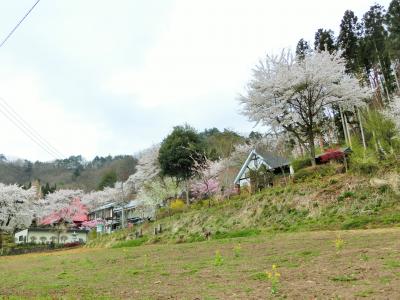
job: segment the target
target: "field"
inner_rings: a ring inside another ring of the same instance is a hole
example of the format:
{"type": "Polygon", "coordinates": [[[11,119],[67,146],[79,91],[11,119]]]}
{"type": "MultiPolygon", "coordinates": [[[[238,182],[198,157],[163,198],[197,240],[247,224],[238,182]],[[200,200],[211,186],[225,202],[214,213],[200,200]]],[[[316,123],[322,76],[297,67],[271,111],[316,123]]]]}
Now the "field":
{"type": "Polygon", "coordinates": [[[117,248],[82,248],[50,253],[34,254],[0,258],[0,294],[5,299],[35,298],[62,299],[253,299],[281,298],[296,299],[357,299],[362,297],[377,299],[394,299],[400,296],[400,228],[387,228],[349,231],[322,231],[270,234],[261,232],[258,236],[243,237],[179,244],[159,244],[117,248]],[[271,283],[266,273],[275,264],[280,275],[276,294],[271,294],[271,283]]]}

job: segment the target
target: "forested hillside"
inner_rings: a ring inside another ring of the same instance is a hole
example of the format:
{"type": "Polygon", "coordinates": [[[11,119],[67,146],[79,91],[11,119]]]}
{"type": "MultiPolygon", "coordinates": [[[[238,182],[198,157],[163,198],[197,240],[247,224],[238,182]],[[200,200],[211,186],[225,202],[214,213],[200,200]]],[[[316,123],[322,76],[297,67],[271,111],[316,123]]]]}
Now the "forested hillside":
{"type": "Polygon", "coordinates": [[[0,164],[0,182],[8,184],[16,183],[27,187],[38,180],[44,193],[60,188],[71,189],[82,189],[88,191],[102,188],[106,185],[112,185],[116,181],[123,181],[135,172],[136,160],[133,156],[127,155],[121,155],[119,156],[96,157],[91,161],[86,161],[80,156],[72,156],[66,159],[49,162],[41,162],[39,161],[33,162],[26,160],[7,161],[3,155],[0,164]]]}

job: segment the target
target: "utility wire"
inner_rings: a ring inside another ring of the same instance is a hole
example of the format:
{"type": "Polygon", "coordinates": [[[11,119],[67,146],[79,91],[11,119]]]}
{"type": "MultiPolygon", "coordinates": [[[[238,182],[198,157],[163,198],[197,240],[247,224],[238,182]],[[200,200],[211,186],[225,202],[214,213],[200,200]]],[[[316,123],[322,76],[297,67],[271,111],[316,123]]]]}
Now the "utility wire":
{"type": "Polygon", "coordinates": [[[12,123],[23,133],[42,149],[50,155],[56,159],[60,159],[59,155],[53,152],[49,147],[44,144],[28,131],[27,132],[26,127],[15,119],[8,111],[4,109],[4,105],[0,107],[0,113],[2,114],[12,123]]]}
{"type": "Polygon", "coordinates": [[[64,155],[53,146],[37,131],[20,115],[9,105],[5,99],[0,97],[0,105],[4,107],[8,112],[9,115],[17,122],[24,127],[26,131],[27,131],[46,147],[59,157],[65,157],[64,155]]]}
{"type": "Polygon", "coordinates": [[[16,30],[21,24],[28,16],[40,1],[41,0],[37,0],[35,3],[27,12],[23,17],[10,32],[4,39],[1,43],[0,45],[0,49],[3,46],[16,30]]]}

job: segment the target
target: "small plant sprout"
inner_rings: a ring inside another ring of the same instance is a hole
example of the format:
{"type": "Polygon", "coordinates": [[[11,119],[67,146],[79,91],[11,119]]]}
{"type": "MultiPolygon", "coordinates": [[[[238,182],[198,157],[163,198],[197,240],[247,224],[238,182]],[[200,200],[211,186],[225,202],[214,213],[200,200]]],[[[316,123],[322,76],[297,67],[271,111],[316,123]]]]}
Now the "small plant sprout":
{"type": "Polygon", "coordinates": [[[239,243],[235,245],[233,249],[234,253],[235,258],[236,257],[240,257],[242,248],[240,243],[239,243]]]}
{"type": "Polygon", "coordinates": [[[278,293],[278,288],[280,281],[280,274],[277,269],[277,267],[274,263],[270,271],[266,271],[267,277],[271,284],[271,294],[275,294],[274,295],[278,293]]]}
{"type": "Polygon", "coordinates": [[[336,239],[334,241],[335,246],[336,250],[338,253],[343,249],[345,242],[341,237],[340,235],[337,235],[336,239]]]}
{"type": "Polygon", "coordinates": [[[215,253],[214,264],[216,266],[222,266],[224,262],[224,260],[219,250],[218,249],[215,253]]]}

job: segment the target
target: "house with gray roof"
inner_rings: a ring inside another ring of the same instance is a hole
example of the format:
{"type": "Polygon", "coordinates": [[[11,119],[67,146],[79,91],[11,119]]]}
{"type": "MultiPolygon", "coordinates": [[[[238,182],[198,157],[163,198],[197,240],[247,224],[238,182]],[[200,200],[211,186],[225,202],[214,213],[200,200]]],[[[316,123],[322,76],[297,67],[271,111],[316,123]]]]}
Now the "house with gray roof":
{"type": "Polygon", "coordinates": [[[290,175],[294,173],[293,169],[290,163],[289,159],[280,156],[267,151],[263,151],[259,149],[253,149],[248,156],[246,160],[242,166],[233,183],[238,187],[245,185],[251,185],[250,178],[250,170],[259,170],[263,165],[270,173],[277,175],[290,175]]]}

